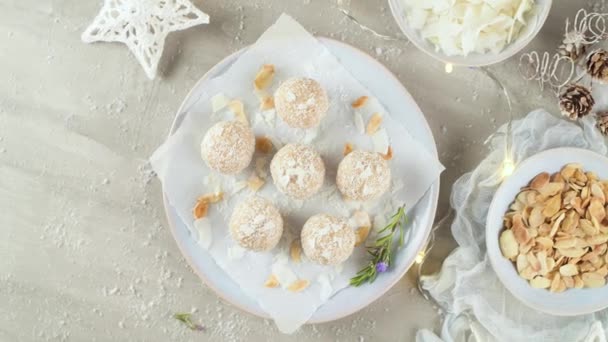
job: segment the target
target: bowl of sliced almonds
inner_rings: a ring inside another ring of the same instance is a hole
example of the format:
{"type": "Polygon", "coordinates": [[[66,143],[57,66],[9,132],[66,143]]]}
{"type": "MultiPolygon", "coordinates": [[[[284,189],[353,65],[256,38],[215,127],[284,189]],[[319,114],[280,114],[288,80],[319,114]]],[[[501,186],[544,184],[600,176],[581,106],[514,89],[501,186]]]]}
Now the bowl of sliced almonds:
{"type": "Polygon", "coordinates": [[[511,176],[505,179],[496,192],[489,208],[486,229],[486,242],[489,259],[497,275],[504,285],[514,296],[527,305],[540,311],[559,316],[570,316],[591,313],[608,307],[608,217],[607,213],[608,185],[608,158],[591,151],[577,148],[558,148],[541,152],[520,163],[511,176]]]}

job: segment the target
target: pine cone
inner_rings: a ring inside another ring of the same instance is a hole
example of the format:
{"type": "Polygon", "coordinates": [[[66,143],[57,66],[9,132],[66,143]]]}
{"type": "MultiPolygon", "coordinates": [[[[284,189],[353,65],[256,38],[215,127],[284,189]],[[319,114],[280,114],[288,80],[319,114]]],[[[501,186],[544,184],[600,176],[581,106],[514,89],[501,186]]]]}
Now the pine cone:
{"type": "Polygon", "coordinates": [[[604,136],[608,135],[608,112],[604,112],[602,113],[598,113],[597,115],[596,122],[596,126],[604,136]]]}
{"type": "Polygon", "coordinates": [[[561,44],[558,48],[558,53],[562,56],[571,58],[573,62],[576,62],[580,57],[584,55],[586,51],[586,47],[583,43],[581,39],[577,36],[575,31],[571,31],[566,34],[561,44]]]}
{"type": "Polygon", "coordinates": [[[590,90],[583,86],[578,84],[570,84],[565,86],[559,96],[559,103],[562,114],[572,120],[576,120],[590,113],[595,103],[590,90]]]}
{"type": "Polygon", "coordinates": [[[608,51],[602,49],[592,53],[587,60],[586,66],[587,72],[593,79],[598,81],[604,83],[608,82],[608,51]]]}

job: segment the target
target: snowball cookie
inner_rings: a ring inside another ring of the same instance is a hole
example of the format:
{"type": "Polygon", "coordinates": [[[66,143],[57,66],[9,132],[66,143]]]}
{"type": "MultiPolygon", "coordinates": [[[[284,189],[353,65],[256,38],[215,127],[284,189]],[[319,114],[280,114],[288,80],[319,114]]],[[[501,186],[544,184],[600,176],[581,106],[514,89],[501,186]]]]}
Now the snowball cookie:
{"type": "Polygon", "coordinates": [[[313,261],[323,265],[336,265],[341,263],[348,259],[353,252],[356,239],[354,231],[350,228],[346,219],[342,218],[338,218],[325,214],[320,214],[310,217],[305,224],[301,232],[301,241],[303,250],[306,256],[313,261]]]}
{"type": "Polygon", "coordinates": [[[386,192],[390,185],[391,179],[391,171],[387,161],[383,159],[381,155],[377,153],[356,150],[348,154],[340,163],[338,167],[336,183],[338,188],[346,199],[360,201],[365,201],[377,198],[386,192]]]}
{"type": "Polygon", "coordinates": [[[269,201],[258,196],[254,196],[240,203],[234,210],[229,223],[229,228],[231,236],[235,242],[242,247],[254,251],[267,251],[275,247],[281,238],[283,231],[283,220],[277,208],[269,201]]]}
{"type": "Polygon", "coordinates": [[[307,78],[291,78],[280,85],[276,92],[274,97],[276,113],[290,126],[296,128],[310,128],[318,126],[322,118],[326,115],[329,105],[328,97],[325,91],[317,81],[307,78]]]}
{"type": "Polygon", "coordinates": [[[312,147],[301,144],[288,144],[279,150],[272,159],[270,166],[271,175],[278,190],[287,195],[296,199],[305,199],[317,193],[323,184],[325,173],[325,167],[323,161],[320,156],[312,147]]]}
{"type": "Polygon", "coordinates": [[[255,150],[255,137],[253,131],[246,125],[237,121],[223,121],[216,124],[209,129],[203,139],[201,145],[201,153],[203,159],[211,169],[215,170],[223,174],[235,174],[240,172],[250,164],[255,150]]]}

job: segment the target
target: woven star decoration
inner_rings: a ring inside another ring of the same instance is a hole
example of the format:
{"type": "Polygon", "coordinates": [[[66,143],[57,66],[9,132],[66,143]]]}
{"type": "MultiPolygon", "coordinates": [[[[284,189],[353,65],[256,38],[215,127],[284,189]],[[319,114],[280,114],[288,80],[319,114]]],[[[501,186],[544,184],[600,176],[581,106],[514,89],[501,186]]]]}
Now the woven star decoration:
{"type": "Polygon", "coordinates": [[[209,24],[209,16],[197,8],[188,0],[105,0],[103,7],[93,22],[83,33],[81,38],[84,42],[89,43],[101,41],[106,42],[120,42],[126,44],[142,66],[150,80],[155,78],[158,65],[163,52],[165,40],[168,34],[174,31],[183,30],[201,24],[209,24]]]}

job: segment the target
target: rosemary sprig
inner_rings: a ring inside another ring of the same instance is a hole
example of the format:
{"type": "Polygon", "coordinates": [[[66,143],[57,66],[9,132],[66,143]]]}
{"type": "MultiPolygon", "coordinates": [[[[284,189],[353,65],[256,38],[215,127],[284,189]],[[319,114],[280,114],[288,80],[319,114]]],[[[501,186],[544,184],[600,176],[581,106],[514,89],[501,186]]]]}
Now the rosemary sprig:
{"type": "Polygon", "coordinates": [[[389,223],[385,227],[379,231],[377,239],[373,245],[365,247],[372,258],[368,265],[362,269],[350,280],[350,284],[356,287],[368,282],[372,284],[380,273],[386,272],[391,265],[392,252],[391,251],[394,243],[395,235],[398,234],[398,240],[397,249],[401,248],[404,243],[405,224],[407,223],[407,217],[405,211],[405,206],[401,206],[391,218],[389,223]]]}
{"type": "Polygon", "coordinates": [[[189,313],[175,313],[173,317],[184,324],[190,329],[194,331],[204,331],[205,327],[199,324],[194,323],[192,320],[191,314],[189,313]]]}

